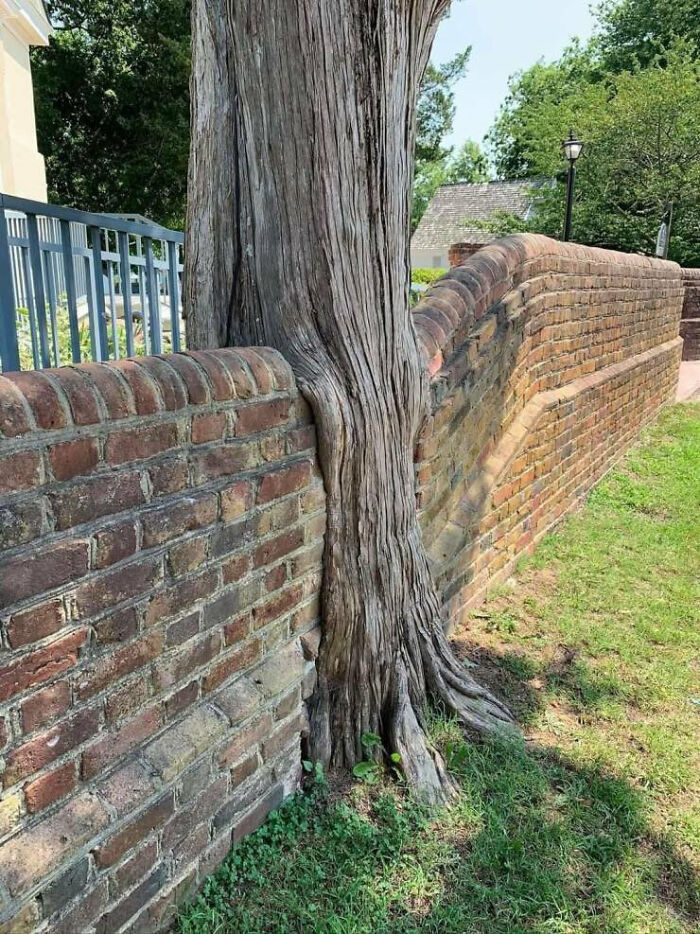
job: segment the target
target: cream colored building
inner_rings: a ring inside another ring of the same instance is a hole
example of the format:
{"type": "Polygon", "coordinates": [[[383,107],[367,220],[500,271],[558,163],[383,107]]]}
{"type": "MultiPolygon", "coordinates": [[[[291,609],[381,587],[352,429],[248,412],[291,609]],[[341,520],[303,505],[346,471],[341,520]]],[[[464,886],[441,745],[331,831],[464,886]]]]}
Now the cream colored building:
{"type": "Polygon", "coordinates": [[[44,160],[38,150],[36,132],[33,93],[29,54],[30,47],[47,45],[51,29],[42,0],[0,0],[0,192],[45,202],[47,193],[44,160]]]}

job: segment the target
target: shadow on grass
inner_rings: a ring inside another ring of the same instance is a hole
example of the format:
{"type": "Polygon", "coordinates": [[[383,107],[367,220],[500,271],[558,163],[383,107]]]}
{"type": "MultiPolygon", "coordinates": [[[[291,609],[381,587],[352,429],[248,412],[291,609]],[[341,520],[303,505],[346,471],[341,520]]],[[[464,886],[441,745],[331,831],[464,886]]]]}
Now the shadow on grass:
{"type": "MultiPolygon", "coordinates": [[[[690,933],[700,914],[700,897],[692,866],[668,837],[653,832],[644,795],[625,781],[597,767],[582,768],[551,749],[532,747],[514,738],[464,744],[454,723],[436,724],[436,743],[452,750],[452,765],[462,790],[454,807],[435,818],[393,788],[360,788],[351,807],[346,799],[300,796],[288,803],[258,832],[237,848],[198,902],[181,917],[182,934],[252,934],[292,932],[320,934],[411,934],[418,931],[439,934],[583,934],[690,933]]],[[[480,654],[479,661],[488,681],[511,703],[524,724],[542,707],[540,693],[529,684],[535,673],[523,657],[480,654]]],[[[575,666],[567,666],[568,677],[577,678],[575,666]]],[[[563,692],[578,688],[560,680],[563,692]]]]}

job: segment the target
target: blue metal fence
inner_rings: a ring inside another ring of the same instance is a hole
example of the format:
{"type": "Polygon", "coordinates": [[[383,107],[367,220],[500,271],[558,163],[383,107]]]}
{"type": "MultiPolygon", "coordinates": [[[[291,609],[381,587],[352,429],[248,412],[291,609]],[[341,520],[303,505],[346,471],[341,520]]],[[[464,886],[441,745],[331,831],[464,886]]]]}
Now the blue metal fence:
{"type": "Polygon", "coordinates": [[[88,359],[98,361],[181,348],[184,342],[181,299],[181,274],[183,266],[183,234],[160,226],[140,216],[95,214],[0,194],[0,368],[3,372],[50,367],[88,359]]]}

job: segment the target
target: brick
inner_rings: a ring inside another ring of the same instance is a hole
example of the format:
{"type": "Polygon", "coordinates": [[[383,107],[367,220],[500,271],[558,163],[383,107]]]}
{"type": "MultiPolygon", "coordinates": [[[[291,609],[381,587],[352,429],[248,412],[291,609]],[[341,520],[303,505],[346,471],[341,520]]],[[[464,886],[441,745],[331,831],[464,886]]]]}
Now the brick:
{"type": "Polygon", "coordinates": [[[0,802],[0,837],[4,837],[15,829],[20,824],[21,818],[21,796],[19,792],[7,794],[0,802]]]}
{"type": "Polygon", "coordinates": [[[167,719],[171,720],[178,716],[182,711],[186,709],[198,700],[199,696],[199,683],[196,679],[178,690],[166,700],[165,706],[167,719]]]}
{"type": "Polygon", "coordinates": [[[86,629],[80,629],[55,641],[49,645],[25,655],[16,661],[0,669],[0,701],[4,701],[25,690],[49,680],[77,664],[79,651],[85,641],[87,633],[86,629]]]}
{"type": "Polygon", "coordinates": [[[266,474],[261,480],[258,491],[257,502],[262,504],[300,490],[309,483],[311,472],[311,464],[307,460],[266,474]]]}
{"type": "Polygon", "coordinates": [[[92,382],[86,375],[81,368],[71,367],[60,367],[52,372],[52,378],[59,382],[68,402],[73,420],[76,425],[88,425],[100,423],[100,415],[92,382]]]}
{"type": "Polygon", "coordinates": [[[132,761],[111,773],[109,777],[100,783],[97,788],[98,795],[116,812],[118,818],[122,818],[138,808],[157,791],[159,784],[155,776],[139,762],[132,761]]]}
{"type": "Polygon", "coordinates": [[[250,612],[242,614],[224,625],[223,630],[224,642],[227,647],[244,641],[251,632],[252,616],[250,612]]]}
{"type": "Polygon", "coordinates": [[[36,371],[5,374],[5,378],[13,383],[20,392],[28,404],[38,427],[49,430],[61,428],[67,424],[67,418],[63,402],[55,388],[46,376],[36,371]]]}
{"type": "Polygon", "coordinates": [[[231,768],[231,782],[234,789],[243,784],[243,782],[257,771],[259,762],[257,753],[253,753],[231,768]]]}
{"type": "Polygon", "coordinates": [[[103,804],[93,794],[85,793],[70,800],[56,812],[39,823],[12,838],[0,847],[0,877],[12,896],[16,897],[45,877],[60,865],[70,854],[74,853],[106,827],[109,821],[109,816],[103,804]]]}
{"type": "Polygon", "coordinates": [[[299,499],[297,496],[275,501],[256,516],[254,530],[257,536],[261,537],[266,535],[270,532],[289,528],[297,523],[299,516],[299,499]]]}
{"type": "Polygon", "coordinates": [[[223,489],[220,494],[221,498],[221,518],[225,523],[239,517],[249,510],[253,504],[253,489],[250,481],[240,480],[223,489]]]}
{"type": "Polygon", "coordinates": [[[302,585],[295,585],[277,594],[271,599],[261,605],[256,606],[253,611],[253,621],[255,629],[262,628],[272,621],[289,612],[301,601],[303,594],[302,585]]]}
{"type": "Polygon", "coordinates": [[[194,671],[210,662],[219,653],[221,645],[221,638],[219,632],[205,633],[201,638],[191,640],[175,655],[166,659],[162,659],[157,662],[154,669],[154,680],[159,690],[167,690],[191,675],[194,671]]]}
{"type": "MultiPolygon", "coordinates": [[[[244,373],[252,372],[253,380],[247,379],[245,388],[255,386],[260,394],[268,394],[273,388],[272,373],[266,362],[265,358],[259,353],[257,348],[247,347],[240,347],[233,349],[225,349],[223,356],[230,364],[235,363],[244,373]]],[[[235,382],[240,398],[245,395],[240,390],[239,383],[235,382]]]]}
{"type": "Polygon", "coordinates": [[[161,631],[155,631],[140,639],[118,648],[109,654],[98,659],[95,664],[83,670],[75,685],[78,699],[88,699],[123,677],[146,665],[161,653],[163,642],[163,635],[161,631]]]}
{"type": "Polygon", "coordinates": [[[64,679],[30,695],[21,705],[21,718],[22,728],[25,733],[30,733],[40,728],[67,711],[71,703],[71,695],[69,682],[64,679]]]}
{"type": "Polygon", "coordinates": [[[30,902],[19,909],[17,913],[12,918],[5,922],[0,922],[0,934],[34,934],[39,924],[39,911],[37,902],[30,902]]]}
{"type": "Polygon", "coordinates": [[[182,457],[175,457],[161,463],[150,465],[148,469],[153,496],[161,496],[182,491],[188,488],[188,468],[186,460],[182,457]]]}
{"type": "Polygon", "coordinates": [[[203,599],[216,590],[218,582],[216,571],[209,569],[194,577],[180,581],[174,586],[154,594],[148,605],[145,616],[145,625],[150,626],[172,617],[182,611],[190,610],[198,601],[203,599]]]}
{"type": "Polygon", "coordinates": [[[70,480],[77,476],[88,474],[94,470],[98,462],[98,447],[96,438],[84,438],[70,441],[51,447],[49,453],[49,458],[53,474],[56,480],[61,481],[70,480]]]}
{"type": "Polygon", "coordinates": [[[43,734],[28,741],[15,749],[7,756],[3,783],[8,787],[34,773],[66,753],[77,748],[95,735],[99,726],[99,715],[96,709],[85,708],[43,734]]]}
{"type": "Polygon", "coordinates": [[[187,532],[207,526],[216,521],[218,510],[217,496],[213,493],[189,496],[164,508],[145,514],[142,520],[144,547],[151,547],[182,535],[187,532]]]}
{"type": "Polygon", "coordinates": [[[58,920],[53,921],[51,927],[51,934],[75,934],[90,929],[95,919],[103,914],[108,901],[108,884],[106,879],[101,879],[88,895],[80,899],[75,906],[58,920]]]}
{"type": "Polygon", "coordinates": [[[251,675],[252,680],[261,688],[265,697],[270,697],[278,694],[292,685],[292,683],[301,681],[303,674],[303,659],[300,651],[296,644],[292,643],[283,650],[275,653],[267,658],[251,675]]]}
{"type": "Polygon", "coordinates": [[[56,528],[62,531],[105,516],[132,509],[145,501],[139,474],[133,470],[117,474],[111,474],[82,480],[75,485],[55,493],[51,493],[49,497],[56,520],[56,528]]]}
{"type": "Polygon", "coordinates": [[[271,811],[279,807],[284,799],[284,786],[280,783],[272,788],[250,811],[236,822],[233,829],[233,838],[234,845],[241,841],[244,837],[258,829],[264,822],[271,811]]]}
{"type": "Polygon", "coordinates": [[[112,527],[99,530],[94,536],[94,568],[99,569],[104,569],[133,555],[137,550],[136,528],[132,520],[112,527]]]}
{"type": "Polygon", "coordinates": [[[41,453],[37,451],[22,451],[0,458],[0,495],[28,490],[40,486],[42,473],[41,453]]]}
{"type": "Polygon", "coordinates": [[[278,728],[271,736],[264,740],[262,746],[263,758],[267,762],[273,759],[287,748],[296,739],[298,743],[301,725],[299,716],[296,716],[278,728]]]}
{"type": "Polygon", "coordinates": [[[132,821],[97,847],[95,851],[95,857],[98,867],[103,868],[112,866],[152,832],[164,825],[174,811],[174,801],[172,792],[168,792],[154,803],[148,806],[132,821]]]}
{"type": "Polygon", "coordinates": [[[229,653],[219,661],[211,666],[204,676],[202,683],[202,689],[206,692],[212,691],[234,674],[246,669],[260,658],[262,653],[262,644],[260,640],[255,639],[239,649],[229,653]]]}
{"type": "Polygon", "coordinates": [[[191,713],[148,746],[144,752],[144,757],[164,782],[169,782],[199,755],[210,747],[226,732],[228,724],[224,717],[209,705],[203,705],[191,713]]]}
{"type": "Polygon", "coordinates": [[[43,502],[32,501],[13,504],[13,505],[0,506],[0,552],[34,540],[42,533],[44,514],[43,502]]]}
{"type": "Polygon", "coordinates": [[[167,561],[169,570],[171,575],[176,578],[198,569],[205,562],[207,555],[208,539],[206,534],[174,545],[168,550],[167,561]]]}
{"type": "Polygon", "coordinates": [[[117,686],[109,692],[105,700],[105,717],[107,724],[111,725],[119,721],[130,717],[146,705],[150,696],[150,670],[145,673],[117,686]]]}
{"type": "Polygon", "coordinates": [[[262,694],[249,678],[244,676],[215,695],[213,701],[228,717],[234,726],[246,719],[258,710],[262,703],[262,694]]]}
{"type": "Polygon", "coordinates": [[[8,559],[0,560],[0,606],[8,606],[19,601],[53,589],[83,576],[87,573],[88,563],[88,543],[84,541],[72,541],[57,544],[30,552],[25,552],[8,559]]]}
{"type": "Polygon", "coordinates": [[[30,813],[36,813],[60,798],[65,796],[76,787],[77,782],[76,765],[75,761],[68,761],[54,770],[27,784],[24,789],[25,798],[27,809],[30,813]]]}
{"type": "Polygon", "coordinates": [[[146,710],[133,720],[116,730],[111,730],[105,733],[102,738],[83,752],[82,761],[82,777],[87,780],[93,778],[106,768],[109,764],[123,757],[140,745],[143,741],[154,734],[162,726],[162,715],[159,707],[153,707],[146,710]]]}
{"type": "Polygon", "coordinates": [[[159,411],[161,407],[157,385],[148,374],[135,360],[126,359],[111,362],[110,366],[114,369],[119,371],[129,386],[134,400],[136,411],[139,415],[153,414],[159,411]]]}
{"type": "Polygon", "coordinates": [[[301,706],[301,695],[298,687],[294,687],[275,707],[274,712],[274,717],[275,721],[284,720],[294,712],[299,710],[301,706]]]}
{"type": "Polygon", "coordinates": [[[314,425],[308,425],[288,432],[286,436],[286,452],[289,454],[294,454],[309,450],[316,452],[317,445],[316,430],[314,425]]]}
{"type": "Polygon", "coordinates": [[[106,617],[93,624],[97,642],[102,645],[126,642],[138,632],[138,617],[137,608],[131,607],[114,610],[106,617]]]}
{"type": "Polygon", "coordinates": [[[58,599],[54,599],[13,615],[7,625],[7,633],[10,646],[14,649],[33,643],[53,634],[63,627],[65,620],[65,614],[62,601],[58,599]]]}
{"type": "Polygon", "coordinates": [[[202,413],[194,416],[192,420],[191,431],[192,444],[199,444],[222,439],[224,438],[226,430],[226,415],[223,413],[202,413]]]}
{"type": "Polygon", "coordinates": [[[299,528],[290,530],[267,541],[257,547],[253,554],[253,567],[259,567],[273,563],[300,547],[303,543],[303,531],[299,528]]]}
{"type": "Polygon", "coordinates": [[[116,870],[110,879],[110,894],[113,899],[123,893],[151,870],[157,861],[158,848],[155,840],[144,846],[116,870]]]}
{"type": "Polygon", "coordinates": [[[42,916],[47,919],[60,910],[85,889],[88,880],[89,866],[88,858],[83,858],[72,865],[45,888],[41,892],[39,898],[42,908],[42,916]]]}
{"type": "Polygon", "coordinates": [[[245,584],[225,591],[211,602],[205,605],[202,616],[202,626],[206,629],[228,621],[243,609],[249,606],[257,599],[260,589],[260,581],[255,579],[245,584]]]}
{"type": "Polygon", "coordinates": [[[176,368],[170,366],[170,355],[162,357],[151,356],[141,357],[137,360],[139,367],[151,376],[158,390],[165,407],[169,412],[186,407],[188,400],[187,389],[176,368]]]}
{"type": "Polygon", "coordinates": [[[156,557],[142,560],[123,566],[116,570],[104,573],[78,586],[75,595],[76,606],[81,618],[86,618],[150,590],[158,583],[161,577],[161,559],[156,557]]]}
{"type": "Polygon", "coordinates": [[[30,431],[32,427],[28,409],[19,390],[6,378],[0,376],[0,433],[7,438],[20,436],[30,431]]]}
{"type": "MultiPolygon", "coordinates": [[[[185,808],[175,815],[165,828],[163,832],[162,844],[164,851],[175,847],[197,827],[202,821],[210,819],[221,805],[221,801],[226,798],[228,789],[228,780],[226,776],[222,776],[211,784],[185,808]]],[[[205,848],[206,842],[201,848],[205,848]]]]}
{"type": "Polygon", "coordinates": [[[220,768],[228,768],[244,756],[250,753],[255,746],[265,737],[271,733],[273,728],[272,719],[269,713],[264,713],[240,729],[226,746],[219,751],[217,761],[220,768]]]}
{"type": "Polygon", "coordinates": [[[225,556],[234,551],[242,547],[246,542],[250,528],[248,519],[245,518],[236,522],[221,526],[211,534],[210,549],[210,557],[215,558],[225,556]]]}
{"type": "Polygon", "coordinates": [[[144,881],[137,886],[113,908],[109,910],[100,918],[95,927],[96,934],[107,934],[116,931],[125,924],[158,893],[167,880],[168,874],[168,866],[162,862],[144,881]]]}
{"type": "Polygon", "coordinates": [[[166,634],[166,646],[170,648],[174,646],[180,645],[192,638],[199,632],[200,624],[200,615],[199,611],[195,611],[167,627],[166,634]]]}
{"type": "Polygon", "coordinates": [[[239,473],[247,469],[257,466],[260,460],[259,445],[255,442],[247,442],[234,441],[220,444],[215,447],[195,452],[192,457],[195,479],[197,483],[207,482],[221,477],[239,473]]]}
{"type": "Polygon", "coordinates": [[[271,429],[279,427],[289,420],[290,400],[285,398],[268,401],[252,403],[237,409],[235,430],[237,436],[256,434],[271,429]]]}
{"type": "Polygon", "coordinates": [[[115,431],[108,436],[105,448],[105,460],[107,464],[115,466],[140,460],[146,459],[169,450],[177,445],[177,427],[175,423],[148,426],[150,427],[115,431]]]}

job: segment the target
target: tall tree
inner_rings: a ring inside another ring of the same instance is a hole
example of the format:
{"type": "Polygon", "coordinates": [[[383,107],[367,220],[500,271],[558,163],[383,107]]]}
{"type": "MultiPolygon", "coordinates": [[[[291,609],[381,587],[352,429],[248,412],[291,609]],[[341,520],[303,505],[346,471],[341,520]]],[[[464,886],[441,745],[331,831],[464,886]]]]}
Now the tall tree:
{"type": "Polygon", "coordinates": [[[417,523],[412,456],[414,441],[426,408],[426,376],[409,310],[409,218],[417,99],[435,31],[449,0],[239,0],[195,0],[193,10],[192,138],[188,203],[188,243],[185,291],[189,343],[200,348],[245,343],[273,345],[285,354],[315,415],[327,501],[327,523],[322,600],[324,622],[316,691],[311,707],[311,755],[332,767],[350,767],[363,756],[362,737],[367,731],[380,734],[387,749],[399,755],[408,784],[431,800],[443,800],[451,788],[443,763],[425,733],[426,702],[434,697],[472,728],[489,732],[510,719],[508,711],[467,673],[451,651],[441,626],[441,609],[417,523]]]}

